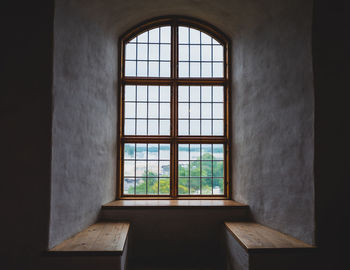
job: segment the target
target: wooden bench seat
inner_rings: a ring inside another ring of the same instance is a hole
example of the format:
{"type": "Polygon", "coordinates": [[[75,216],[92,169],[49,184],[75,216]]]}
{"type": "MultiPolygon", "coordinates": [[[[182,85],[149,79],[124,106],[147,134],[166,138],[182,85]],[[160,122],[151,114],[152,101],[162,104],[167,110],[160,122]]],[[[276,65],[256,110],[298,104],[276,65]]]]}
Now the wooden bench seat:
{"type": "Polygon", "coordinates": [[[226,242],[228,254],[228,261],[229,269],[248,269],[252,270],[273,269],[311,269],[313,255],[315,247],[292,237],[256,223],[250,222],[225,222],[226,230],[226,242]]]}
{"type": "Polygon", "coordinates": [[[127,240],[130,224],[127,222],[111,222],[105,221],[94,224],[72,237],[64,241],[48,251],[48,261],[52,267],[59,269],[108,269],[121,270],[125,269],[126,256],[127,252],[127,240]]]}

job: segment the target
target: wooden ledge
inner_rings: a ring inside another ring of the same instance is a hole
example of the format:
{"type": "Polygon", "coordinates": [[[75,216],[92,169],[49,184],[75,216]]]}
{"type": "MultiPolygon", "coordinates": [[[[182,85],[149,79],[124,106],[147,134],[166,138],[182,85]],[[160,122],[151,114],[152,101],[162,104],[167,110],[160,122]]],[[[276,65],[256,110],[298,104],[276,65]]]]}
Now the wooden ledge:
{"type": "Polygon", "coordinates": [[[316,247],[303,242],[297,239],[262,225],[256,223],[250,222],[225,222],[225,225],[228,230],[239,243],[245,249],[249,252],[270,251],[276,251],[280,252],[283,251],[312,250],[316,247]]]}
{"type": "Polygon", "coordinates": [[[158,200],[133,200],[127,199],[129,200],[119,200],[113,201],[102,206],[102,209],[109,209],[132,208],[187,208],[224,208],[228,207],[235,208],[246,208],[249,206],[244,204],[230,200],[210,200],[206,199],[202,200],[166,200],[162,199],[158,200]]]}
{"type": "Polygon", "coordinates": [[[47,255],[57,255],[70,256],[96,255],[100,256],[113,255],[122,255],[125,245],[130,225],[130,222],[99,222],[92,225],[86,229],[72,237],[64,241],[60,244],[48,251],[47,255]]]}

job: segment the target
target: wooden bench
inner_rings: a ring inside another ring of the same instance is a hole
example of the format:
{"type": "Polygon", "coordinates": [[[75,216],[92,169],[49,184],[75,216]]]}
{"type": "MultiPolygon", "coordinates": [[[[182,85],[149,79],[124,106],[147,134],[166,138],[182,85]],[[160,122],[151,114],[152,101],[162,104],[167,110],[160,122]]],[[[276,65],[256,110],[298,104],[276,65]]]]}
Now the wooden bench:
{"type": "Polygon", "coordinates": [[[225,232],[225,240],[227,248],[227,261],[228,269],[243,270],[260,270],[267,269],[271,270],[308,269],[313,269],[313,255],[315,252],[315,247],[299,240],[262,225],[251,222],[225,222],[226,229],[225,232]]]}
{"type": "Polygon", "coordinates": [[[124,270],[125,268],[127,252],[128,233],[130,225],[128,222],[107,222],[99,222],[90,226],[86,229],[72,237],[64,241],[60,244],[49,250],[47,254],[47,261],[50,265],[50,269],[72,269],[76,270],[83,269],[104,269],[124,270]]]}

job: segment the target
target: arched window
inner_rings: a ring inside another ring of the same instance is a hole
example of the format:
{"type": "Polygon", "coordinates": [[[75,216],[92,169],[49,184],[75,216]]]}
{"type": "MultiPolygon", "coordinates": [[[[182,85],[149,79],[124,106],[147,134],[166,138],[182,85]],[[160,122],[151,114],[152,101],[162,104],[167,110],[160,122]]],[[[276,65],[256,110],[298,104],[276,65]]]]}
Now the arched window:
{"type": "Polygon", "coordinates": [[[122,38],[120,44],[120,90],[119,163],[119,197],[169,197],[173,198],[190,197],[229,197],[229,169],[228,165],[229,157],[229,88],[228,41],[223,34],[213,27],[193,19],[176,17],[168,17],[148,21],[126,33],[122,38]]]}

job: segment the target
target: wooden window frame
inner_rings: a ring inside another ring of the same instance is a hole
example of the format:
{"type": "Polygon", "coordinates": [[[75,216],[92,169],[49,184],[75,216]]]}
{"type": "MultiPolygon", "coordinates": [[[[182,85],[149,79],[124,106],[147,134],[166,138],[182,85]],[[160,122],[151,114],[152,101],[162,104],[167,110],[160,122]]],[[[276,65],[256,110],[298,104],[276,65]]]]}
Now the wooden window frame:
{"type": "Polygon", "coordinates": [[[117,173],[117,199],[231,199],[231,171],[230,167],[231,153],[230,149],[231,147],[230,138],[231,134],[230,123],[230,90],[231,80],[229,75],[231,67],[229,54],[230,50],[230,41],[222,32],[213,26],[205,22],[188,17],[170,16],[165,17],[160,17],[143,22],[125,33],[119,40],[119,66],[118,71],[119,75],[118,92],[119,105],[118,109],[119,113],[119,119],[117,135],[117,173]],[[123,145],[126,143],[166,143],[170,144],[170,195],[127,195],[123,194],[123,166],[124,154],[123,145]],[[178,195],[178,182],[177,168],[178,162],[177,154],[178,143],[191,144],[210,144],[219,143],[224,145],[224,195],[178,195]],[[224,136],[180,136],[176,135],[178,130],[178,119],[177,110],[178,104],[176,88],[180,85],[224,86],[224,136]],[[154,135],[124,135],[124,85],[163,85],[170,86],[171,101],[170,120],[170,136],[154,135]],[[153,28],[163,26],[171,26],[171,72],[169,78],[145,77],[125,77],[125,45],[132,39],[140,34],[153,28]],[[178,78],[178,26],[190,27],[205,33],[214,38],[224,47],[224,78],[178,78]]]}

